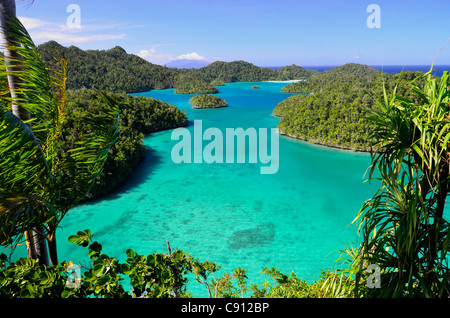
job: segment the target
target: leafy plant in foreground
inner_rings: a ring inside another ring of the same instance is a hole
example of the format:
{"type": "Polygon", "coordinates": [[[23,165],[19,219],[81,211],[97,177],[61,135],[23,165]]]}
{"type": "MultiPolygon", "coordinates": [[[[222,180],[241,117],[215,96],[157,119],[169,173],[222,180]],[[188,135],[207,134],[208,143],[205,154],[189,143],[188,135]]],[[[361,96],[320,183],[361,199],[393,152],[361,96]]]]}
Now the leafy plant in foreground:
{"type": "MultiPolygon", "coordinates": [[[[367,296],[380,297],[449,297],[450,291],[448,256],[450,225],[444,215],[444,209],[449,189],[450,131],[450,80],[449,73],[445,71],[439,83],[429,73],[425,74],[426,82],[422,90],[416,83],[417,79],[411,83],[411,89],[420,98],[413,100],[398,96],[395,89],[390,99],[386,93],[379,103],[381,111],[375,113],[371,119],[375,127],[372,135],[375,141],[372,157],[371,179],[376,170],[383,185],[373,198],[365,202],[357,217],[362,237],[359,257],[367,264],[377,264],[381,269],[381,288],[372,288],[367,291],[367,296]]],[[[357,284],[365,283],[359,274],[357,284]]]]}
{"type": "Polygon", "coordinates": [[[17,18],[11,18],[10,27],[2,32],[8,32],[14,41],[8,44],[9,51],[18,52],[17,57],[3,56],[0,71],[0,78],[13,77],[21,79],[13,91],[5,84],[0,94],[0,245],[13,244],[13,238],[20,238],[24,233],[30,257],[35,258],[40,264],[48,265],[47,244],[51,264],[58,264],[56,249],[56,230],[61,220],[74,205],[84,198],[101,172],[109,151],[118,136],[118,109],[116,101],[104,94],[98,93],[105,103],[88,120],[92,130],[73,141],[73,148],[61,155],[58,150],[65,133],[63,126],[68,112],[65,94],[65,59],[61,56],[55,59],[61,66],[61,70],[48,71],[42,62],[34,44],[26,30],[17,18]],[[18,106],[29,114],[29,120],[20,117],[11,109],[14,105],[18,106]],[[12,69],[5,66],[11,62],[21,66],[12,69]]]}

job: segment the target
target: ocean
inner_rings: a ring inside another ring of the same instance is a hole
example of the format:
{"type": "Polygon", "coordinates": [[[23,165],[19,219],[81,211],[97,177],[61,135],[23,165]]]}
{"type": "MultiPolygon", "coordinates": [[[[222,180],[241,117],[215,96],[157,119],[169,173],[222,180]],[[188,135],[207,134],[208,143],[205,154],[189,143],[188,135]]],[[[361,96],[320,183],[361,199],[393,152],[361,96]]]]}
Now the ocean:
{"type": "MultiPolygon", "coordinates": [[[[103,199],[79,205],[70,211],[62,222],[57,234],[59,258],[79,264],[90,264],[86,249],[67,242],[68,237],[80,230],[91,229],[96,241],[103,245],[103,252],[122,261],[126,260],[125,251],[129,248],[146,255],[155,252],[167,252],[166,239],[173,250],[182,250],[199,259],[216,262],[222,269],[216,276],[240,267],[246,268],[249,284],[263,284],[265,277],[259,273],[263,267],[274,267],[286,274],[293,272],[301,279],[312,282],[320,278],[321,270],[332,270],[340,250],[357,241],[356,227],[351,223],[364,202],[376,192],[376,187],[365,182],[365,173],[371,161],[368,154],[327,148],[280,136],[279,141],[278,171],[273,174],[261,174],[262,162],[226,163],[173,163],[172,150],[179,140],[172,140],[172,130],[150,134],[145,139],[149,154],[127,184],[103,199]]],[[[216,109],[192,109],[188,101],[192,95],[176,95],[173,89],[158,90],[137,94],[156,98],[185,109],[190,121],[187,131],[194,133],[194,120],[201,120],[203,129],[216,128],[223,132],[228,128],[240,128],[270,129],[276,127],[279,119],[271,115],[275,105],[291,95],[280,92],[285,83],[258,82],[254,83],[232,83],[219,87],[219,96],[228,102],[229,107],[216,109]],[[252,85],[258,85],[260,89],[252,89],[252,85]]],[[[199,297],[207,297],[206,288],[191,279],[189,290],[199,297]]]]}

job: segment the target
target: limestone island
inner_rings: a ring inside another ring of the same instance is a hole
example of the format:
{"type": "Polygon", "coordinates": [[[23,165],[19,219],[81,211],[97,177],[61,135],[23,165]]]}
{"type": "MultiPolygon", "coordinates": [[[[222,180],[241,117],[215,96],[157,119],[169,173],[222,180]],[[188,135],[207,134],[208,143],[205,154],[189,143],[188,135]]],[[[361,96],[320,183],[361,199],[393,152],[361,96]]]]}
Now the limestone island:
{"type": "Polygon", "coordinates": [[[201,95],[193,96],[189,101],[194,109],[219,108],[222,107],[227,107],[227,105],[226,101],[216,96],[211,95],[207,94],[203,94],[205,95],[201,95]]]}

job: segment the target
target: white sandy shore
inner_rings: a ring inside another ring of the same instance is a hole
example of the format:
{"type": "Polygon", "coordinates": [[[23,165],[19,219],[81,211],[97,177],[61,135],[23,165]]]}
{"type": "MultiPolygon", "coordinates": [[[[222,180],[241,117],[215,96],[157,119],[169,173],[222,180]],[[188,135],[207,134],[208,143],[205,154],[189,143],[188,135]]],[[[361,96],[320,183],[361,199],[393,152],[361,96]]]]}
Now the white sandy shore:
{"type": "Polygon", "coordinates": [[[303,80],[288,80],[284,81],[267,81],[265,82],[274,83],[289,83],[294,82],[305,81],[303,80]]]}

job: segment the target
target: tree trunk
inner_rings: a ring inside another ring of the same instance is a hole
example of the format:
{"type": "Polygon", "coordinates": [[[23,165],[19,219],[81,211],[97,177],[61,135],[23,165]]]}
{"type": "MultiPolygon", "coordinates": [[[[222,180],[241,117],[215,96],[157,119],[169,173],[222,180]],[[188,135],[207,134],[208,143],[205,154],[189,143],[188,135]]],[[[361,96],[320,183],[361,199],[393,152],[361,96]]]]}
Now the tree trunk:
{"type": "MultiPolygon", "coordinates": [[[[17,52],[11,51],[7,46],[12,43],[14,39],[9,35],[7,31],[9,27],[9,19],[16,17],[16,6],[14,0],[0,0],[0,16],[2,31],[3,49],[4,55],[6,59],[11,58],[21,58],[17,52]]],[[[20,79],[13,75],[9,74],[7,77],[11,95],[12,98],[17,98],[22,97],[19,93],[17,89],[20,83],[20,79]]],[[[30,119],[30,115],[28,111],[16,103],[13,102],[12,109],[14,114],[19,118],[23,120],[27,120],[30,119]]],[[[6,60],[5,63],[7,67],[7,71],[12,71],[20,67],[20,65],[15,64],[12,61],[6,60]]]]}
{"type": "MultiPolygon", "coordinates": [[[[30,119],[30,114],[28,111],[15,101],[24,96],[19,93],[20,79],[8,72],[20,68],[20,63],[17,63],[7,60],[11,58],[16,59],[22,58],[17,52],[11,51],[8,46],[14,43],[14,38],[12,38],[8,31],[10,27],[9,21],[16,16],[16,7],[15,0],[0,0],[0,21],[2,29],[3,51],[5,58],[6,69],[8,73],[7,78],[11,96],[13,98],[12,109],[12,113],[24,122],[30,119]]],[[[28,256],[35,259],[38,259],[38,264],[46,265],[49,266],[48,254],[47,249],[45,232],[43,226],[42,226],[28,230],[25,236],[27,242],[28,256]]]]}

